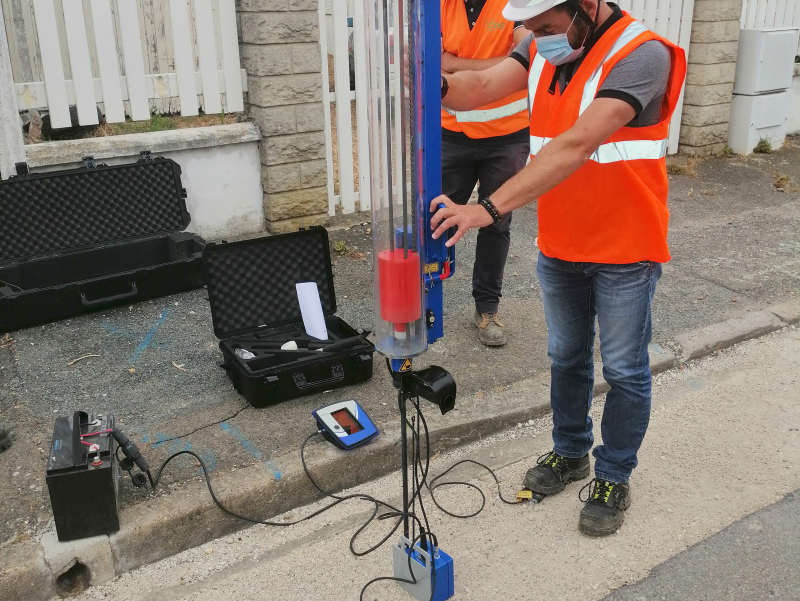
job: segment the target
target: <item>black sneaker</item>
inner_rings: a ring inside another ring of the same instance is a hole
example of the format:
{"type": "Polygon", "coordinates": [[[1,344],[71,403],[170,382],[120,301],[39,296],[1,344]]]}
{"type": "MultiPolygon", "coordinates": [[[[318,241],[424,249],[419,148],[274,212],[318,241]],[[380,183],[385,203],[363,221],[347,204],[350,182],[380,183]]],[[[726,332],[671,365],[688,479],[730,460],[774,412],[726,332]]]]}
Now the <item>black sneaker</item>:
{"type": "Polygon", "coordinates": [[[1,452],[10,447],[11,443],[11,432],[5,429],[0,428],[0,452],[1,452]]]}
{"type": "Polygon", "coordinates": [[[596,477],[580,491],[579,497],[585,504],[580,513],[579,524],[579,530],[589,536],[605,536],[615,533],[624,522],[624,513],[631,505],[630,485],[610,482],[596,477]],[[588,494],[586,499],[582,499],[582,492],[588,488],[588,494]]]}
{"type": "Polygon", "coordinates": [[[537,465],[527,471],[524,481],[524,487],[543,495],[552,495],[562,491],[569,482],[586,478],[590,472],[590,465],[588,455],[578,458],[566,458],[553,451],[538,457],[537,465]]]}

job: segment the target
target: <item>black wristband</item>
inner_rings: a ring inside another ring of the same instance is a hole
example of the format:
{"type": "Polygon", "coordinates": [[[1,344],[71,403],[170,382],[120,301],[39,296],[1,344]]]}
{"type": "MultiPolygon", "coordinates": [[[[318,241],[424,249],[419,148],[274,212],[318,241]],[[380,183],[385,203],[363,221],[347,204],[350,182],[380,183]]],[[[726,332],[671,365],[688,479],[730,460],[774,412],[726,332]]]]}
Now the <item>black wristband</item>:
{"type": "Polygon", "coordinates": [[[489,214],[492,218],[494,223],[498,222],[501,216],[499,212],[489,197],[477,200],[478,202],[489,214]]]}
{"type": "Polygon", "coordinates": [[[441,95],[442,100],[446,95],[449,89],[449,85],[447,79],[443,76],[441,76],[442,80],[441,95]]]}

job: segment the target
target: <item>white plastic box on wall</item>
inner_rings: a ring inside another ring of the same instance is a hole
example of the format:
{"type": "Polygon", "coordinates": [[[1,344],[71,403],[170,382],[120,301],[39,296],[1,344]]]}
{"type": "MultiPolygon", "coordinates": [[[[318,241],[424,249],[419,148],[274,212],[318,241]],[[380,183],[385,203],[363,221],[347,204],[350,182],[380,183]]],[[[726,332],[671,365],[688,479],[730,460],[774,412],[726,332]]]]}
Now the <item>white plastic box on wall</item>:
{"type": "Polygon", "coordinates": [[[786,134],[790,100],[788,90],[775,93],[751,96],[745,95],[734,95],[731,107],[731,117],[729,129],[728,144],[735,153],[749,155],[762,138],[768,140],[772,148],[778,148],[783,145],[786,134]]]}
{"type": "Polygon", "coordinates": [[[792,83],[794,59],[798,46],[798,39],[800,28],[766,29],[740,29],[735,83],[733,93],[738,94],[753,95],[788,89],[792,83]]]}

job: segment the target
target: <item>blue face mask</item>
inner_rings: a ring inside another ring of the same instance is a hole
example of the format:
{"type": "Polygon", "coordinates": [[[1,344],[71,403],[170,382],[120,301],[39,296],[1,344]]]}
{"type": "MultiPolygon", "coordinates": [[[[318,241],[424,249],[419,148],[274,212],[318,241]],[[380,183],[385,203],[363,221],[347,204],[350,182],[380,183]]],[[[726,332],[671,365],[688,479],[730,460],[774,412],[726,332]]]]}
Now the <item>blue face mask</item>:
{"type": "Polygon", "coordinates": [[[571,46],[567,35],[573,24],[577,16],[577,12],[566,33],[535,37],[536,47],[536,51],[544,57],[547,61],[556,66],[571,62],[580,57],[584,50],[585,38],[580,48],[574,50],[571,46]]]}

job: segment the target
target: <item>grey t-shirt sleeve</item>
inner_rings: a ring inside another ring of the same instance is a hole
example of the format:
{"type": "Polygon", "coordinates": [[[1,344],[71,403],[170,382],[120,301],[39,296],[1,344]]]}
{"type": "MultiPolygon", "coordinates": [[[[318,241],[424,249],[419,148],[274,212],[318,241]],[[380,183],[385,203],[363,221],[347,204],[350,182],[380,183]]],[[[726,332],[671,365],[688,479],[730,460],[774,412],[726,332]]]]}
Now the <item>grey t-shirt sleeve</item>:
{"type": "Polygon", "coordinates": [[[640,45],[612,68],[597,93],[595,98],[617,98],[628,102],[636,112],[636,116],[627,127],[644,127],[657,124],[661,117],[661,109],[668,82],[671,65],[670,52],[664,44],[656,40],[651,40],[640,45]]]}
{"type": "Polygon", "coordinates": [[[512,53],[511,57],[518,61],[525,69],[527,71],[530,65],[530,50],[531,44],[534,38],[533,33],[530,33],[520,42],[512,53]]]}

